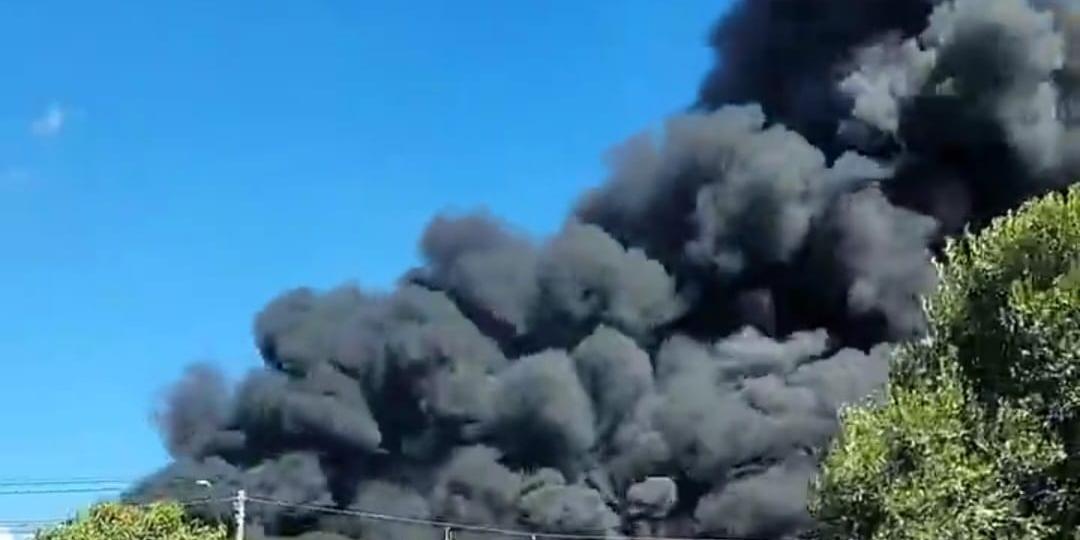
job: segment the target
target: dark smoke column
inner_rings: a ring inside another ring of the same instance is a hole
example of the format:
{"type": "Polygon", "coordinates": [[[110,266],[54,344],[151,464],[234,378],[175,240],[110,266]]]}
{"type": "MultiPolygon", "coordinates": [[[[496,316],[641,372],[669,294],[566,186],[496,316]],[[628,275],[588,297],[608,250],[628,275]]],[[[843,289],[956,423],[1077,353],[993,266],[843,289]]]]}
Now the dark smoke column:
{"type": "MultiPolygon", "coordinates": [[[[223,497],[242,486],[253,499],[277,502],[250,506],[254,529],[270,537],[441,539],[442,529],[324,513],[324,507],[542,533],[787,538],[815,526],[806,510],[807,491],[843,405],[874,397],[888,377],[889,344],[919,336],[924,323],[919,299],[936,283],[929,257],[944,235],[979,225],[1033,195],[1068,184],[1080,165],[1077,133],[1066,112],[1076,100],[1076,24],[1063,4],[1046,0],[749,0],[736,4],[712,36],[718,59],[693,109],[667,120],[663,137],[640,136],[619,147],[607,183],[585,195],[554,238],[532,239],[486,214],[436,216],[420,241],[425,263],[407,273],[391,292],[295,289],[271,301],[257,316],[253,333],[265,364],[232,389],[212,369],[196,367],[174,388],[158,417],[174,462],[131,491],[130,500],[206,497],[194,481],[208,478],[223,497]]],[[[226,504],[196,507],[208,517],[228,516],[226,504]]],[[[461,531],[461,540],[491,536],[461,531]]]]}

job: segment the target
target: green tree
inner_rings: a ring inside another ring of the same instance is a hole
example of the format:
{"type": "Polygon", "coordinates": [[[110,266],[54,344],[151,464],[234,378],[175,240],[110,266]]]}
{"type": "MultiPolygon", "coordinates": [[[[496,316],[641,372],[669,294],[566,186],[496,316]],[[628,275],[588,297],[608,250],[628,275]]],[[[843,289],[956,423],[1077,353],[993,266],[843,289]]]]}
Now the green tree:
{"type": "Polygon", "coordinates": [[[968,235],[946,245],[939,288],[927,301],[928,339],[900,346],[893,357],[893,376],[883,401],[851,408],[844,412],[842,432],[834,444],[817,479],[812,507],[828,538],[905,539],[1080,539],[1080,378],[1080,187],[1065,194],[1050,194],[997,221],[978,235],[968,235]]]}
{"type": "Polygon", "coordinates": [[[144,507],[115,504],[104,504],[92,507],[86,514],[66,524],[36,534],[36,540],[224,540],[228,537],[224,526],[212,526],[199,523],[187,517],[182,507],[176,504],[164,503],[144,507]]]}

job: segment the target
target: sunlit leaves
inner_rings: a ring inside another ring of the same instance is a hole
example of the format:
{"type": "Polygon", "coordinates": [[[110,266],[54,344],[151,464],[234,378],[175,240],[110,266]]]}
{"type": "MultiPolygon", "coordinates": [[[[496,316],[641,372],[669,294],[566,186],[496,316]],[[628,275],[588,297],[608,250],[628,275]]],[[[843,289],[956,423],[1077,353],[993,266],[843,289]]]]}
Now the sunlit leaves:
{"type": "Polygon", "coordinates": [[[1074,538],[1080,518],[1080,193],[1075,187],[1066,194],[1053,194],[1028,204],[980,233],[949,242],[940,266],[942,282],[926,303],[930,325],[927,339],[900,347],[894,358],[894,373],[885,402],[845,411],[843,432],[829,453],[817,483],[813,509],[825,525],[826,536],[834,538],[946,539],[951,538],[1074,538]]]}
{"type": "Polygon", "coordinates": [[[224,540],[227,536],[224,526],[211,526],[197,523],[187,518],[182,507],[174,504],[159,504],[146,507],[131,506],[116,504],[104,504],[93,507],[84,515],[64,525],[37,534],[37,540],[224,540]]]}

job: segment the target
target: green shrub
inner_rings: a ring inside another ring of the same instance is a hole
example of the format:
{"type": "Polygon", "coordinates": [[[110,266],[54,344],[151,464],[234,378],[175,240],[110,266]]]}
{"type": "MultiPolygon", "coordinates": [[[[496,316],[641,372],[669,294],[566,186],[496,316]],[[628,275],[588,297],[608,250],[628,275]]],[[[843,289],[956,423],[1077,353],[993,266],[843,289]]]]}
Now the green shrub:
{"type": "Polygon", "coordinates": [[[224,526],[211,526],[198,523],[187,518],[182,507],[175,504],[159,504],[143,507],[114,504],[104,504],[93,507],[84,515],[68,523],[52,529],[41,532],[36,536],[37,540],[224,540],[228,537],[224,526]]]}
{"type": "Polygon", "coordinates": [[[928,339],[900,347],[894,357],[894,373],[884,403],[845,410],[842,432],[827,457],[816,485],[812,509],[823,523],[826,537],[919,539],[974,538],[1080,538],[1080,358],[1080,187],[1063,194],[1053,194],[1032,202],[979,233],[950,242],[945,249],[939,288],[927,301],[928,339]]]}

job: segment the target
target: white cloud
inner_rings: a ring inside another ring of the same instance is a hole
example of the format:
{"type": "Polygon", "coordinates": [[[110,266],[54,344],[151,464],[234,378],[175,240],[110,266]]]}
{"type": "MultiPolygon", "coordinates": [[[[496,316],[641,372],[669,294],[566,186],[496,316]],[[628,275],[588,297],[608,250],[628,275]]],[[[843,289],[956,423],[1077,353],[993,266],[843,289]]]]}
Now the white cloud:
{"type": "Polygon", "coordinates": [[[50,137],[58,135],[62,130],[67,119],[67,111],[60,104],[54,103],[49,106],[42,114],[32,122],[30,128],[33,135],[40,137],[50,137]]]}
{"type": "Polygon", "coordinates": [[[0,540],[18,540],[16,536],[9,530],[4,528],[0,528],[0,540]]]}

